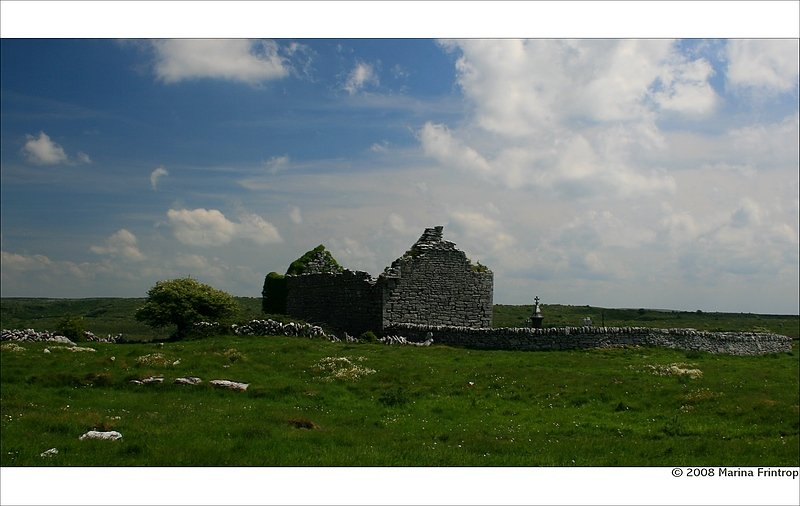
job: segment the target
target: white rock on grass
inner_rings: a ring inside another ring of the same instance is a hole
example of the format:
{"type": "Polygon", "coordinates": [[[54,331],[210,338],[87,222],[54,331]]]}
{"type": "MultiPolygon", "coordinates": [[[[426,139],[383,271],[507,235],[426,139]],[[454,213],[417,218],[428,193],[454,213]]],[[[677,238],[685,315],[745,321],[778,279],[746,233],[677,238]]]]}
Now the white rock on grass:
{"type": "Polygon", "coordinates": [[[174,380],[175,385],[176,384],[191,385],[197,385],[201,383],[202,382],[201,378],[197,377],[179,377],[174,380]]]}
{"type": "Polygon", "coordinates": [[[95,439],[100,440],[117,440],[122,438],[122,434],[116,431],[99,431],[91,430],[79,437],[79,440],[95,439]]]}
{"type": "Polygon", "coordinates": [[[211,380],[210,383],[215,386],[223,388],[227,388],[235,390],[244,391],[249,387],[249,384],[227,380],[211,380]]]}
{"type": "Polygon", "coordinates": [[[52,448],[45,451],[40,454],[40,457],[52,457],[58,454],[59,453],[57,449],[58,448],[52,448]]]}
{"type": "Polygon", "coordinates": [[[143,384],[159,384],[163,383],[164,379],[164,377],[154,376],[150,376],[152,377],[145,378],[141,380],[142,385],[143,384]]]}

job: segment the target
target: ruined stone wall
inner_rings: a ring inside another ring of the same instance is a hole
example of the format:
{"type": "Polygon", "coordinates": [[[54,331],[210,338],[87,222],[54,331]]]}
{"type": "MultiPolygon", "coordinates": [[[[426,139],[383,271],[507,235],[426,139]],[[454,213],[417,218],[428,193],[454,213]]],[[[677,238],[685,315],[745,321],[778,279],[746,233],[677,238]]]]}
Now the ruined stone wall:
{"type": "Polygon", "coordinates": [[[471,348],[499,350],[520,350],[524,351],[605,348],[624,346],[651,346],[737,355],[755,355],[790,352],[792,348],[791,338],[770,333],[736,332],[709,332],[690,329],[657,329],[637,327],[569,327],[534,329],[530,328],[478,328],[396,324],[384,329],[385,334],[402,336],[412,341],[423,342],[432,332],[434,343],[471,348]]]}
{"type": "MultiPolygon", "coordinates": [[[[290,266],[286,278],[286,314],[315,323],[324,323],[334,328],[357,334],[367,330],[380,331],[387,325],[405,323],[483,327],[491,325],[493,302],[493,274],[489,269],[479,264],[475,265],[451,242],[442,239],[442,226],[425,229],[424,233],[408,252],[398,259],[376,280],[364,272],[343,271],[322,245],[308,252],[290,266]]],[[[273,296],[266,288],[269,280],[268,275],[263,294],[268,303],[273,296]]]]}
{"type": "Polygon", "coordinates": [[[366,330],[381,330],[381,294],[375,280],[366,272],[344,270],[341,274],[317,273],[286,276],[287,290],[286,310],[289,315],[313,323],[326,324],[338,330],[342,330],[357,335],[366,330]]]}
{"type": "Polygon", "coordinates": [[[476,327],[486,327],[491,325],[493,301],[493,273],[483,266],[473,265],[462,251],[456,249],[454,243],[442,240],[442,226],[426,230],[420,239],[405,255],[394,262],[379,279],[383,292],[383,327],[398,323],[476,327]]]}
{"type": "Polygon", "coordinates": [[[434,325],[452,325],[474,327],[485,327],[491,325],[493,276],[491,272],[474,272],[462,251],[435,251],[422,258],[408,258],[399,263],[400,276],[383,278],[383,322],[384,326],[400,323],[412,323],[434,325]]]}

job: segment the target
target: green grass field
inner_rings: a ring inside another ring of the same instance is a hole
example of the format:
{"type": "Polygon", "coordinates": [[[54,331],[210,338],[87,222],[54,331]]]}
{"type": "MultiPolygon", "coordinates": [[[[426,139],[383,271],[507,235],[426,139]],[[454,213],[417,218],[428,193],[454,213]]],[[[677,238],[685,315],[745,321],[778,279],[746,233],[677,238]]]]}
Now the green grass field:
{"type": "Polygon", "coordinates": [[[757,357],[737,357],[647,348],[564,352],[523,352],[479,351],[443,347],[390,347],[377,344],[347,345],[300,337],[220,337],[166,344],[99,344],[96,352],[73,353],[40,343],[22,343],[23,351],[2,350],[0,466],[652,466],[798,466],[798,343],[792,353],[757,357]],[[78,441],[79,436],[90,429],[120,431],[121,441],[78,441]],[[212,388],[207,382],[213,379],[228,379],[251,384],[246,392],[212,388]],[[197,387],[171,384],[177,376],[199,376],[205,381],[197,387]],[[130,380],[163,374],[164,384],[134,385],[130,380]],[[164,366],[143,363],[155,353],[162,353],[164,366]],[[58,455],[48,458],[39,455],[50,448],[58,448],[58,455]]]}
{"type": "MultiPolygon", "coordinates": [[[[23,351],[4,342],[0,358],[0,466],[797,466],[800,462],[800,369],[797,340],[791,353],[745,357],[645,348],[551,352],[482,351],[436,346],[426,348],[334,343],[304,338],[219,336],[206,339],[166,343],[88,344],[97,352],[71,352],[47,343],[16,343],[23,351]],[[91,429],[121,431],[120,441],[79,441],[79,436],[91,429]],[[250,383],[246,392],[218,389],[208,384],[215,378],[250,383]],[[173,379],[182,376],[197,376],[205,380],[198,386],[175,385],[173,379]],[[130,380],[162,375],[164,384],[135,385],[130,380]],[[52,447],[59,451],[54,457],[39,456],[52,447]]],[[[2,299],[2,327],[47,329],[65,315],[82,316],[95,334],[125,332],[143,339],[167,337],[168,330],[139,329],[131,316],[141,299],[2,299]]],[[[798,317],[731,316],[714,320],[708,314],[678,313],[695,328],[735,325],[760,326],[796,337],[798,317]]],[[[674,313],[604,309],[606,323],[676,326],[674,313]]],[[[590,316],[599,323],[589,307],[545,306],[549,324],[590,316]]],[[[528,316],[530,307],[496,306],[495,324],[528,316]]],[[[260,299],[240,299],[243,319],[258,316],[260,299]]]]}

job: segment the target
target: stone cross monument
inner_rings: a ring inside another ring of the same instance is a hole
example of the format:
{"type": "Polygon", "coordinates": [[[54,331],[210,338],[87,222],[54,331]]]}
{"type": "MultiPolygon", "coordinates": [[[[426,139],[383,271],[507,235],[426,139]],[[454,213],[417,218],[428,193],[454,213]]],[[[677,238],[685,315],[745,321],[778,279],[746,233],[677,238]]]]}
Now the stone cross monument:
{"type": "Polygon", "coordinates": [[[532,315],[530,319],[532,329],[533,328],[542,328],[543,316],[540,309],[539,304],[539,299],[538,295],[534,299],[535,305],[534,303],[533,311],[532,315]]]}

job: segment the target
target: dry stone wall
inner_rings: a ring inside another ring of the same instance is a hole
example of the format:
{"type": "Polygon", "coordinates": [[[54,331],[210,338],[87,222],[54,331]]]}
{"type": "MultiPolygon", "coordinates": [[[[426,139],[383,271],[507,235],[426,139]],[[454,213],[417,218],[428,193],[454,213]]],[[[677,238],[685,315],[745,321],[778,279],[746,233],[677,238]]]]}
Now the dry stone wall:
{"type": "Polygon", "coordinates": [[[523,351],[604,348],[628,346],[651,346],[736,355],[756,355],[788,352],[792,350],[791,338],[779,334],[744,332],[710,332],[691,329],[658,329],[638,327],[567,327],[535,329],[531,328],[477,328],[404,324],[395,324],[385,329],[385,332],[400,335],[411,341],[421,342],[432,338],[434,343],[462,347],[497,350],[519,350],[523,351]]]}

